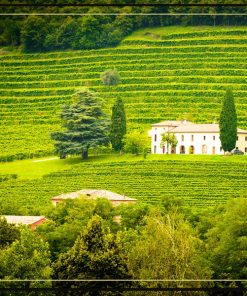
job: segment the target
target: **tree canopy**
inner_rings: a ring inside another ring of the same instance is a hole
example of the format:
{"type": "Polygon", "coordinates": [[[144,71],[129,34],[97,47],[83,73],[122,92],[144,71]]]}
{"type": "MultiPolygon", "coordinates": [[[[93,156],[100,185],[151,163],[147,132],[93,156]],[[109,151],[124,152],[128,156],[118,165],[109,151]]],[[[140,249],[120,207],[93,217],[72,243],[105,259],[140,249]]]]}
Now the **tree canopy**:
{"type": "Polygon", "coordinates": [[[110,137],[113,149],[116,151],[120,151],[122,150],[124,145],[123,138],[126,133],[126,118],[123,101],[121,99],[117,99],[117,100],[112,108],[111,126],[110,129],[110,137]]]}
{"type": "MultiPolygon", "coordinates": [[[[78,15],[73,15],[73,22],[71,22],[70,17],[62,16],[56,18],[52,15],[40,16],[33,16],[21,15],[15,16],[3,15],[7,13],[23,13],[23,7],[0,7],[0,12],[3,13],[0,24],[0,45],[17,45],[21,42],[25,51],[46,51],[61,48],[84,49],[89,49],[114,46],[120,43],[123,38],[135,30],[142,28],[175,25],[245,25],[246,21],[244,15],[232,16],[231,18],[214,15],[218,12],[227,13],[230,9],[232,13],[246,13],[246,7],[203,7],[203,11],[210,13],[202,18],[190,13],[202,13],[202,7],[197,7],[193,6],[183,7],[183,11],[189,15],[178,17],[172,14],[181,12],[181,7],[171,6],[172,7],[161,6],[142,6],[142,1],[137,0],[133,0],[132,3],[141,5],[139,7],[129,6],[113,7],[66,7],[61,6],[53,7],[36,6],[36,7],[25,8],[25,12],[35,13],[74,13],[78,12],[78,15]],[[9,21],[13,21],[14,25],[9,29],[9,21]],[[172,13],[169,17],[162,15],[164,13],[172,13]],[[103,12],[110,15],[99,15],[103,12]],[[82,12],[88,15],[81,15],[82,12]],[[35,18],[35,22],[30,20],[35,18]]],[[[26,0],[26,4],[40,4],[40,1],[26,0]]],[[[116,0],[108,0],[107,4],[116,4],[116,0]]],[[[81,4],[82,0],[75,0],[72,4],[81,4]]],[[[165,3],[161,0],[156,0],[154,4],[165,3]]],[[[204,4],[204,0],[196,1],[197,4],[204,4]]],[[[229,1],[223,0],[221,5],[228,4],[229,1]]],[[[146,4],[153,4],[154,1],[146,1],[146,4]]],[[[177,1],[173,0],[170,4],[177,4],[177,1]]],[[[14,1],[7,0],[6,3],[11,3],[14,1]]],[[[61,4],[67,1],[57,1],[61,4]]]]}
{"type": "Polygon", "coordinates": [[[74,102],[72,105],[64,107],[61,114],[62,124],[64,130],[55,132],[51,134],[52,139],[56,140],[55,145],[56,152],[59,153],[61,158],[65,157],[69,154],[81,154],[84,159],[88,157],[88,148],[95,148],[102,145],[107,145],[109,142],[109,121],[106,115],[102,110],[102,102],[95,93],[88,90],[83,90],[76,93],[74,97],[74,102]]]}
{"type": "Polygon", "coordinates": [[[233,94],[231,90],[227,90],[225,96],[223,103],[222,110],[220,116],[219,126],[220,128],[220,139],[222,147],[225,152],[227,151],[229,152],[233,149],[234,149],[236,145],[237,135],[237,116],[236,112],[234,99],[233,94]]]}
{"type": "MultiPolygon", "coordinates": [[[[127,265],[127,258],[124,254],[118,241],[114,235],[103,225],[103,221],[99,216],[95,215],[88,223],[87,228],[80,234],[72,248],[66,253],[62,254],[54,265],[54,277],[60,279],[125,279],[130,277],[127,265]]],[[[84,282],[77,285],[80,285],[93,290],[93,295],[101,295],[100,292],[97,292],[99,287],[111,285],[111,283],[84,282]]]]}
{"type": "Polygon", "coordinates": [[[169,147],[170,145],[172,149],[175,148],[176,148],[178,141],[175,135],[171,133],[164,133],[163,132],[161,141],[160,145],[162,149],[165,145],[165,143],[167,147],[166,148],[166,153],[168,154],[169,147]]]}
{"type": "Polygon", "coordinates": [[[118,69],[110,69],[108,70],[107,70],[102,73],[101,74],[101,80],[104,85],[108,85],[109,86],[118,84],[120,80],[120,76],[117,70],[118,69]]]}
{"type": "Polygon", "coordinates": [[[20,235],[20,229],[15,226],[15,225],[7,223],[7,221],[4,217],[0,217],[0,249],[5,247],[12,243],[17,239],[19,239],[20,235]]]}
{"type": "MultiPolygon", "coordinates": [[[[14,242],[7,248],[0,252],[0,278],[7,279],[50,279],[52,270],[51,269],[51,264],[49,246],[41,237],[37,237],[35,233],[31,230],[26,228],[21,229],[21,234],[20,238],[14,242]]],[[[34,283],[31,285],[37,286],[38,283],[34,283]]],[[[47,283],[43,283],[44,286],[47,286],[47,283]]],[[[39,285],[43,285],[40,282],[39,285]]]]}
{"type": "Polygon", "coordinates": [[[149,142],[147,135],[143,132],[141,131],[135,130],[125,135],[124,140],[124,148],[125,152],[128,152],[133,154],[138,155],[141,153],[145,153],[149,148],[150,147],[149,142]]]}

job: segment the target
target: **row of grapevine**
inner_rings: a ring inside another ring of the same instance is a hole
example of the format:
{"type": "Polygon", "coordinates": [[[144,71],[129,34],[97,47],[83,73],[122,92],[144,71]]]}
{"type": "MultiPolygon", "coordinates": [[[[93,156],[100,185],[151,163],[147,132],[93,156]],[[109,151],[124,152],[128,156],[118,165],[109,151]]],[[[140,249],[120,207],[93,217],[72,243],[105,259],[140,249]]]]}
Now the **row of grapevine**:
{"type": "Polygon", "coordinates": [[[0,136],[6,140],[0,144],[1,160],[12,159],[37,155],[53,152],[53,144],[49,136],[51,132],[59,128],[59,113],[62,105],[71,103],[71,95],[82,87],[87,86],[96,91],[105,101],[105,111],[109,114],[113,103],[116,98],[122,98],[125,103],[129,129],[139,126],[148,129],[152,123],[166,119],[177,119],[183,117],[185,113],[196,122],[211,122],[216,120],[219,114],[222,100],[226,88],[232,88],[236,99],[239,127],[247,129],[247,88],[245,83],[247,75],[247,39],[245,38],[246,28],[216,28],[212,30],[208,28],[201,30],[193,31],[188,28],[183,32],[169,32],[160,35],[160,39],[156,40],[149,34],[141,36],[130,36],[119,46],[115,48],[86,51],[79,51],[30,54],[11,53],[0,56],[0,120],[1,127],[0,136]],[[115,87],[107,87],[101,84],[100,73],[105,70],[116,67],[121,75],[121,83],[115,87]]]}
{"type": "MultiPolygon", "coordinates": [[[[7,209],[9,204],[19,204],[19,210],[25,208],[31,215],[41,210],[41,208],[49,204],[51,198],[62,193],[73,192],[85,188],[107,189],[127,196],[132,197],[144,202],[151,202],[169,197],[176,198],[182,198],[187,206],[195,206],[202,207],[224,203],[230,198],[242,196],[246,196],[247,193],[244,185],[247,181],[247,166],[246,162],[214,161],[202,157],[199,161],[166,160],[165,155],[163,160],[161,160],[125,161],[103,162],[97,161],[76,165],[72,170],[50,174],[39,180],[11,180],[11,187],[7,180],[1,190],[0,209],[7,209]]],[[[18,208],[14,208],[14,213],[18,214],[18,208]]],[[[11,206],[8,213],[13,213],[11,206]]]]}

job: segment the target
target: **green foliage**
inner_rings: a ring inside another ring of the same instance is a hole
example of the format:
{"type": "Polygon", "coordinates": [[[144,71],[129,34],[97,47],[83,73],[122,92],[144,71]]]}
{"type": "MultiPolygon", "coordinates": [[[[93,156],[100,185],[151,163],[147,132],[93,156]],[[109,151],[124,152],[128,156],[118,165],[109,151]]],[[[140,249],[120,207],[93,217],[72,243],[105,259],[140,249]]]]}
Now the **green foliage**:
{"type": "Polygon", "coordinates": [[[6,161],[51,155],[54,149],[53,143],[48,134],[60,130],[60,120],[59,116],[62,105],[70,105],[74,93],[87,83],[105,101],[104,112],[109,115],[114,101],[119,97],[124,101],[127,118],[127,125],[129,131],[140,127],[147,130],[151,124],[164,120],[164,118],[177,119],[183,114],[193,114],[193,121],[197,123],[207,123],[218,121],[221,108],[221,97],[225,94],[225,89],[229,87],[233,90],[238,114],[238,127],[247,129],[246,79],[247,75],[246,52],[246,27],[177,27],[152,28],[139,31],[128,37],[126,41],[131,39],[132,45],[106,49],[56,52],[43,54],[20,54],[15,52],[1,55],[0,66],[1,111],[2,115],[0,136],[5,140],[0,143],[0,161],[6,161]],[[121,76],[121,83],[113,87],[103,86],[98,76],[107,69],[117,68],[121,76]],[[152,34],[161,36],[160,39],[153,38],[152,34]],[[138,45],[138,41],[142,41],[143,45],[138,45]],[[163,45],[163,41],[172,43],[163,45]]]}
{"type": "MultiPolygon", "coordinates": [[[[89,222],[85,231],[83,231],[76,241],[74,245],[68,252],[61,255],[56,263],[53,265],[54,269],[54,278],[63,279],[125,279],[130,277],[128,271],[126,260],[127,258],[124,254],[120,244],[114,235],[110,233],[108,229],[103,226],[102,219],[96,215],[89,222]]],[[[104,287],[111,286],[111,283],[82,283],[84,282],[76,284],[84,287],[94,289],[94,295],[103,295],[98,290],[99,287],[104,287]]]]}
{"type": "Polygon", "coordinates": [[[110,137],[112,146],[115,151],[121,151],[123,148],[123,138],[126,133],[126,118],[123,101],[119,98],[115,103],[112,109],[111,123],[110,130],[110,137]]]}
{"type": "Polygon", "coordinates": [[[247,202],[246,198],[238,198],[229,201],[224,212],[217,216],[218,220],[214,226],[208,231],[207,235],[208,241],[208,256],[212,267],[214,271],[214,278],[244,279],[247,279],[247,271],[246,267],[247,255],[247,223],[246,219],[247,215],[247,202]]]}
{"type": "Polygon", "coordinates": [[[24,51],[29,52],[38,51],[38,52],[43,50],[44,48],[44,43],[46,35],[48,31],[47,23],[46,23],[45,19],[42,18],[37,16],[30,16],[28,17],[27,17],[23,24],[23,27],[21,31],[21,38],[23,46],[24,51]]]}
{"type": "Polygon", "coordinates": [[[144,152],[150,148],[149,141],[148,137],[147,137],[146,133],[136,130],[134,131],[129,133],[125,135],[124,140],[124,151],[127,152],[137,155],[144,152]]]}
{"type": "Polygon", "coordinates": [[[17,174],[0,174],[0,183],[3,182],[13,179],[17,179],[17,174]]]}
{"type": "Polygon", "coordinates": [[[69,154],[82,154],[82,158],[87,158],[89,148],[95,148],[102,145],[107,145],[109,142],[108,132],[109,126],[106,116],[102,110],[102,103],[94,93],[88,90],[77,92],[75,96],[75,103],[70,106],[65,106],[61,114],[61,117],[65,131],[59,131],[51,134],[52,139],[56,140],[55,146],[57,154],[58,152],[61,158],[65,158],[69,154]]]}
{"type": "Polygon", "coordinates": [[[26,228],[21,229],[21,234],[20,239],[12,243],[12,245],[5,249],[0,252],[0,259],[1,263],[0,268],[0,272],[1,278],[6,279],[50,279],[51,275],[49,246],[39,237],[32,231],[26,228]]]}
{"type": "Polygon", "coordinates": [[[172,279],[176,280],[210,278],[210,270],[205,266],[203,266],[202,251],[203,251],[202,244],[196,237],[188,222],[185,221],[181,214],[175,212],[171,212],[163,217],[156,214],[156,217],[147,217],[147,224],[143,229],[136,244],[132,249],[129,255],[130,269],[132,271],[134,278],[149,279],[172,279]]]}
{"type": "MultiPolygon", "coordinates": [[[[72,48],[76,48],[76,44],[78,43],[80,28],[79,24],[76,21],[76,20],[69,16],[64,21],[61,26],[56,32],[56,34],[52,33],[52,38],[54,34],[56,37],[56,47],[60,49],[72,48]]],[[[52,46],[52,45],[53,44],[49,45],[52,46]]]]}
{"type": "Polygon", "coordinates": [[[118,84],[120,80],[120,76],[117,70],[118,69],[111,69],[107,70],[102,73],[101,72],[100,78],[101,76],[101,80],[104,85],[113,86],[111,85],[116,85],[118,84]]]}
{"type": "MultiPolygon", "coordinates": [[[[166,155],[165,160],[163,155],[151,155],[144,161],[141,156],[137,156],[128,154],[122,156],[118,155],[114,155],[93,157],[86,162],[78,163],[71,168],[64,171],[54,172],[41,178],[34,180],[24,180],[18,179],[3,183],[0,189],[0,212],[3,214],[19,214],[44,215],[44,208],[50,205],[50,199],[55,196],[59,195],[63,192],[72,192],[86,188],[102,188],[146,202],[150,203],[168,199],[172,201],[179,199],[183,201],[184,206],[203,208],[206,206],[212,206],[218,204],[223,204],[230,198],[242,196],[246,196],[245,184],[247,181],[247,166],[246,157],[240,158],[236,156],[229,158],[225,158],[221,156],[183,155],[166,155]]],[[[30,166],[26,165],[24,169],[28,170],[30,166]]]]}
{"type": "Polygon", "coordinates": [[[82,197],[73,200],[69,199],[62,202],[58,203],[56,207],[51,207],[45,214],[49,221],[38,227],[37,232],[41,234],[44,239],[49,242],[52,258],[55,259],[62,253],[68,251],[68,249],[72,247],[77,237],[81,231],[87,224],[94,214],[97,214],[104,219],[104,224],[110,226],[113,222],[112,223],[113,214],[113,210],[112,206],[108,200],[104,199],[91,200],[91,199],[82,196],[82,197]]]}
{"type": "Polygon", "coordinates": [[[0,249],[5,247],[12,243],[20,237],[20,229],[15,226],[15,225],[7,223],[6,219],[5,218],[0,216],[0,249]]]}
{"type": "Polygon", "coordinates": [[[235,148],[236,144],[237,136],[237,115],[236,113],[234,99],[233,94],[231,90],[227,90],[225,96],[222,109],[220,116],[219,126],[220,128],[220,138],[222,147],[225,152],[230,151],[235,148]]]}
{"type": "Polygon", "coordinates": [[[171,146],[171,149],[176,148],[178,141],[175,135],[171,133],[163,133],[162,136],[160,147],[163,148],[166,144],[166,152],[168,155],[169,146],[171,146]]]}

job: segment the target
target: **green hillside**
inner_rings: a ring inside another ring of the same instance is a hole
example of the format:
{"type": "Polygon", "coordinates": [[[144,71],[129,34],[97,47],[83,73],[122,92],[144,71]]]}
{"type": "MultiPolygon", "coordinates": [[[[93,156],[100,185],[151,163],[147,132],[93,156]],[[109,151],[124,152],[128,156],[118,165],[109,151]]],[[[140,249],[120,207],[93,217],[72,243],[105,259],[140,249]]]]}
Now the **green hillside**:
{"type": "Polygon", "coordinates": [[[124,99],[129,127],[141,126],[146,129],[153,123],[167,119],[177,119],[185,117],[198,123],[218,121],[222,98],[227,87],[232,87],[235,97],[238,116],[238,125],[242,128],[247,128],[247,87],[246,83],[247,73],[247,27],[188,27],[184,28],[174,27],[141,30],[122,41],[121,45],[115,48],[86,51],[79,51],[57,52],[42,54],[21,54],[17,53],[1,54],[0,59],[0,113],[1,122],[0,137],[5,140],[0,144],[1,159],[18,154],[22,156],[42,155],[52,153],[53,144],[49,136],[50,132],[59,129],[59,114],[61,105],[70,102],[71,95],[80,88],[86,86],[98,92],[106,103],[106,111],[110,113],[110,109],[114,100],[118,97],[124,99]],[[112,67],[117,68],[121,76],[121,84],[115,87],[109,87],[102,85],[99,77],[101,72],[112,67]]]}
{"type": "MultiPolygon", "coordinates": [[[[48,161],[51,169],[54,165],[59,171],[58,162],[62,162],[65,167],[66,171],[54,172],[38,179],[22,180],[22,175],[15,180],[13,179],[3,182],[0,191],[0,213],[11,214],[42,214],[46,206],[50,205],[52,197],[59,195],[63,193],[72,192],[86,188],[107,189],[139,200],[145,202],[156,202],[169,199],[173,201],[179,198],[183,201],[185,206],[192,206],[198,209],[208,206],[217,205],[224,203],[230,198],[239,197],[247,197],[246,187],[247,179],[247,163],[245,157],[200,156],[192,155],[153,155],[144,160],[140,157],[127,155],[123,156],[115,156],[93,157],[79,164],[74,164],[73,167],[66,168],[65,164],[71,164],[71,160],[52,160],[48,161]]],[[[24,171],[33,165],[23,164],[23,174],[27,174],[24,171]]],[[[0,168],[4,169],[5,165],[0,163],[0,168]]],[[[40,163],[41,169],[43,169],[42,163],[40,163]]],[[[74,158],[75,163],[78,158],[74,158]]],[[[36,172],[38,168],[36,164],[36,172]]]]}

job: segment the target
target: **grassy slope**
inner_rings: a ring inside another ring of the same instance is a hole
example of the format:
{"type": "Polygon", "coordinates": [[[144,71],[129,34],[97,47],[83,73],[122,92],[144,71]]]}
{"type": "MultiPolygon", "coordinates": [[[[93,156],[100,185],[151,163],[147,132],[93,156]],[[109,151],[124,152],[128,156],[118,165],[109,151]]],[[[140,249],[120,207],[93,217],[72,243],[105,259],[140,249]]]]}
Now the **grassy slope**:
{"type": "Polygon", "coordinates": [[[126,108],[129,128],[140,126],[147,129],[151,123],[166,119],[176,119],[184,117],[197,122],[208,122],[217,121],[221,106],[221,100],[227,86],[233,89],[237,105],[239,127],[247,128],[247,88],[246,84],[247,72],[246,68],[247,46],[247,27],[185,27],[166,27],[139,31],[124,40],[118,48],[87,51],[75,51],[28,55],[10,53],[0,57],[0,116],[1,120],[0,137],[4,139],[0,145],[0,155],[12,155],[18,153],[26,154],[53,151],[53,145],[49,137],[49,133],[59,128],[59,114],[61,105],[70,102],[71,95],[78,89],[87,86],[100,93],[106,103],[106,111],[110,113],[110,108],[115,98],[120,97],[124,99],[126,108]],[[114,67],[118,69],[122,78],[121,84],[116,87],[107,87],[102,85],[99,78],[101,72],[108,68],[114,67]]]}
{"type": "Polygon", "coordinates": [[[31,164],[27,162],[14,162],[10,172],[10,164],[0,166],[3,172],[15,173],[14,165],[18,168],[20,163],[23,163],[23,173],[19,175],[20,179],[3,182],[0,191],[0,212],[7,214],[41,214],[45,206],[49,205],[51,197],[64,193],[76,191],[85,188],[107,189],[147,202],[155,202],[168,198],[174,199],[181,198],[185,201],[185,205],[203,207],[223,203],[231,197],[247,197],[246,187],[247,179],[247,165],[246,156],[238,156],[232,157],[214,156],[173,155],[149,156],[145,161],[140,157],[126,155],[122,157],[117,155],[92,157],[87,161],[82,162],[77,158],[69,160],[47,160],[46,173],[50,168],[60,170],[64,164],[67,170],[55,172],[38,179],[32,179],[43,165],[42,162],[35,163],[35,171],[27,177],[24,172],[31,164]],[[28,177],[30,180],[21,180],[28,177]]]}

